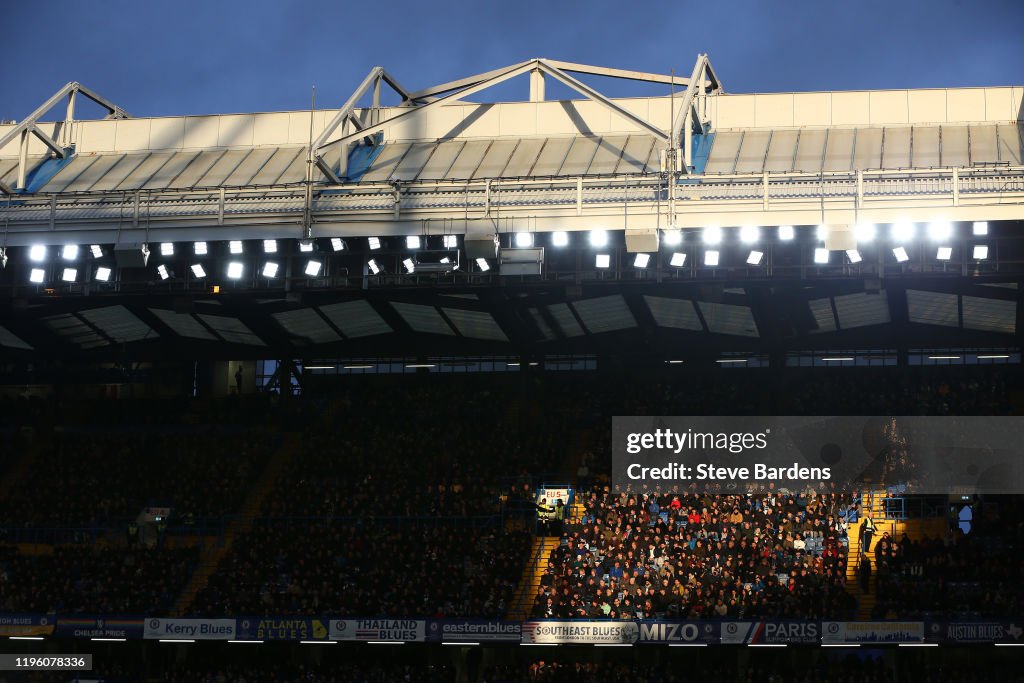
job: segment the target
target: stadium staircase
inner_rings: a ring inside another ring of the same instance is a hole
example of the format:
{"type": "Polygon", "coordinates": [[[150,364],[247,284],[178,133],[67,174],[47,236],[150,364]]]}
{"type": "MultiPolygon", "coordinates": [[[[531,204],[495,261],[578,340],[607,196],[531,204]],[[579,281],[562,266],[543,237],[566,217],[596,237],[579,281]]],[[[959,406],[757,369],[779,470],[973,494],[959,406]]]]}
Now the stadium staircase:
{"type": "Polygon", "coordinates": [[[535,536],[531,551],[530,560],[524,570],[512,602],[512,607],[508,615],[508,619],[515,620],[523,620],[528,619],[533,609],[534,601],[540,586],[541,580],[551,555],[560,543],[561,538],[553,536],[535,536]]]}
{"type": "Polygon", "coordinates": [[[224,557],[229,551],[235,539],[250,531],[266,500],[282,472],[288,467],[300,448],[301,442],[301,433],[284,434],[284,440],[270,458],[263,472],[252,488],[243,504],[240,514],[232,518],[225,532],[223,543],[215,543],[207,546],[201,556],[196,570],[175,604],[172,614],[176,616],[182,616],[186,614],[196,596],[206,585],[210,576],[215,573],[224,557]]]}
{"type": "Polygon", "coordinates": [[[941,517],[923,517],[908,519],[893,519],[888,516],[886,508],[886,492],[882,490],[873,490],[862,493],[860,504],[860,513],[856,525],[851,525],[848,532],[849,539],[846,588],[849,593],[858,599],[858,620],[870,620],[876,604],[877,578],[878,574],[877,569],[876,552],[879,540],[885,532],[892,538],[899,540],[905,537],[917,541],[927,538],[941,537],[946,531],[946,520],[941,517]],[[865,511],[869,511],[877,529],[872,536],[872,548],[865,556],[870,560],[872,571],[869,583],[869,589],[866,593],[861,590],[859,578],[860,558],[860,526],[865,511]]]}

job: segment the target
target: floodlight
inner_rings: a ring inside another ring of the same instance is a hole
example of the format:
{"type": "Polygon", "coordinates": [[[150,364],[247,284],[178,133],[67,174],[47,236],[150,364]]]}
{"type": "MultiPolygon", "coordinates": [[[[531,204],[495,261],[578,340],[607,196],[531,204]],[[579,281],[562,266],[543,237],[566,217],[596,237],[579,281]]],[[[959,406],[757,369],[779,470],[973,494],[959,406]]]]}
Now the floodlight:
{"type": "Polygon", "coordinates": [[[711,245],[716,245],[720,243],[722,239],[722,231],[720,227],[716,226],[708,226],[710,227],[705,227],[702,234],[704,243],[711,245]]]}
{"type": "Polygon", "coordinates": [[[375,275],[380,273],[381,269],[377,263],[374,259],[370,259],[367,264],[371,272],[375,275]]]}
{"type": "Polygon", "coordinates": [[[741,227],[740,232],[740,239],[743,244],[752,244],[757,242],[760,237],[760,227],[753,225],[746,225],[741,227]]]}
{"type": "Polygon", "coordinates": [[[65,282],[74,282],[77,277],[77,269],[71,268],[64,268],[62,275],[62,280],[65,282]]]}
{"type": "Polygon", "coordinates": [[[415,269],[415,262],[410,258],[406,258],[402,263],[408,273],[413,273],[415,269]]]}
{"type": "Polygon", "coordinates": [[[824,224],[819,224],[816,229],[816,236],[819,241],[825,241],[829,234],[829,227],[824,224]]]}
{"type": "Polygon", "coordinates": [[[784,225],[778,227],[778,236],[780,240],[784,241],[788,241],[792,240],[795,236],[795,228],[791,225],[784,225]]]}
{"type": "Polygon", "coordinates": [[[895,248],[892,250],[897,262],[901,263],[905,262],[910,259],[907,252],[904,247],[900,246],[895,248]]]}
{"type": "Polygon", "coordinates": [[[263,241],[264,252],[268,254],[272,253],[276,253],[278,247],[276,239],[267,239],[263,241]]]}
{"type": "Polygon", "coordinates": [[[310,277],[316,277],[320,273],[322,266],[322,262],[313,260],[307,262],[304,273],[310,277]]]}
{"type": "Polygon", "coordinates": [[[161,264],[157,268],[158,275],[160,276],[161,280],[165,280],[170,277],[170,273],[165,265],[161,264]]]}
{"type": "Polygon", "coordinates": [[[681,252],[674,252],[670,260],[670,265],[673,267],[682,267],[685,263],[686,258],[686,254],[681,252]]]}
{"type": "Polygon", "coordinates": [[[851,263],[854,264],[861,263],[862,259],[860,252],[856,249],[851,249],[846,251],[847,256],[851,263]]]}
{"type": "Polygon", "coordinates": [[[277,275],[279,270],[279,264],[275,262],[266,262],[263,267],[262,272],[263,277],[274,279],[277,275]]]}
{"type": "Polygon", "coordinates": [[[103,248],[99,245],[91,245],[90,249],[91,253],[94,258],[101,258],[103,255],[103,248]]]}
{"type": "Polygon", "coordinates": [[[515,246],[521,248],[527,248],[533,246],[533,235],[528,232],[516,232],[514,238],[515,246]]]}
{"type": "Polygon", "coordinates": [[[43,282],[45,278],[45,273],[43,269],[33,268],[30,273],[30,282],[39,284],[43,282]]]}
{"type": "Polygon", "coordinates": [[[337,252],[345,250],[347,246],[345,242],[342,238],[334,237],[336,238],[331,238],[330,242],[332,247],[333,251],[337,252]]]}
{"type": "Polygon", "coordinates": [[[206,274],[205,270],[201,264],[195,264],[191,266],[192,272],[196,278],[205,278],[206,274]]]}
{"type": "Polygon", "coordinates": [[[644,253],[637,253],[634,260],[634,266],[637,268],[646,268],[650,261],[650,254],[644,253]]]}
{"type": "Polygon", "coordinates": [[[483,258],[477,258],[476,261],[478,267],[481,271],[486,272],[491,268],[487,260],[483,258]]]}
{"type": "Polygon", "coordinates": [[[76,245],[71,244],[63,246],[62,255],[63,259],[68,260],[74,260],[78,257],[79,251],[79,247],[76,245]]]}
{"type": "Polygon", "coordinates": [[[112,272],[110,268],[101,266],[97,268],[95,274],[94,279],[101,282],[106,282],[110,279],[112,272]]]}
{"type": "Polygon", "coordinates": [[[42,262],[46,257],[47,250],[45,246],[41,245],[31,245],[29,252],[29,257],[31,261],[38,262],[42,262]]]}
{"type": "Polygon", "coordinates": [[[906,242],[913,239],[916,231],[916,226],[910,222],[903,221],[893,224],[891,230],[891,238],[897,242],[906,242]]]}
{"type": "Polygon", "coordinates": [[[303,253],[309,253],[313,251],[315,247],[315,242],[311,239],[303,239],[299,241],[299,251],[303,253]]]}
{"type": "Polygon", "coordinates": [[[608,234],[606,230],[591,230],[589,237],[591,246],[596,247],[603,247],[607,245],[608,241],[608,234]]]}
{"type": "Polygon", "coordinates": [[[825,248],[819,248],[814,249],[814,263],[819,264],[827,264],[829,261],[829,250],[825,248]]]}
{"type": "Polygon", "coordinates": [[[610,254],[597,254],[595,259],[595,263],[597,268],[606,268],[610,267],[610,254]]]}
{"type": "Polygon", "coordinates": [[[406,236],[406,242],[407,248],[412,249],[419,249],[421,246],[421,238],[417,235],[406,236]]]}
{"type": "Polygon", "coordinates": [[[161,243],[160,247],[161,255],[166,257],[174,255],[174,244],[170,242],[161,243]]]}
{"type": "Polygon", "coordinates": [[[759,265],[763,259],[764,255],[763,251],[753,250],[749,254],[746,262],[750,265],[759,265]]]}
{"type": "Polygon", "coordinates": [[[720,252],[717,250],[706,250],[705,253],[704,262],[705,266],[718,266],[720,258],[720,252]]]}
{"type": "Polygon", "coordinates": [[[195,255],[200,256],[208,254],[208,247],[205,241],[194,242],[194,251],[195,255]]]}
{"type": "Polygon", "coordinates": [[[559,247],[563,247],[567,246],[569,242],[568,233],[565,231],[555,231],[552,235],[552,242],[553,246],[559,247]]]}
{"type": "Polygon", "coordinates": [[[952,237],[953,229],[952,224],[947,221],[936,221],[929,224],[927,229],[929,238],[935,241],[947,241],[952,237]]]}
{"type": "Polygon", "coordinates": [[[452,249],[457,248],[458,244],[458,239],[456,235],[443,235],[443,246],[448,249],[452,249]]]}
{"type": "Polygon", "coordinates": [[[231,254],[243,254],[243,241],[234,240],[229,242],[229,250],[231,254]]]}
{"type": "Polygon", "coordinates": [[[665,229],[663,232],[663,237],[665,245],[674,246],[681,244],[683,238],[681,229],[665,229]]]}
{"type": "Polygon", "coordinates": [[[238,279],[242,277],[244,267],[242,263],[237,261],[228,263],[227,273],[228,277],[232,279],[238,279]]]}
{"type": "Polygon", "coordinates": [[[859,243],[865,243],[874,240],[877,234],[877,226],[872,223],[858,223],[854,229],[855,240],[859,243]]]}
{"type": "Polygon", "coordinates": [[[972,228],[973,234],[976,236],[984,236],[988,234],[988,221],[981,221],[979,222],[974,222],[972,228]]]}
{"type": "Polygon", "coordinates": [[[368,237],[368,245],[371,250],[376,250],[381,248],[381,242],[380,238],[376,237],[368,237]]]}
{"type": "Polygon", "coordinates": [[[973,259],[978,260],[983,260],[988,258],[988,245],[975,245],[973,248],[973,259]]]}

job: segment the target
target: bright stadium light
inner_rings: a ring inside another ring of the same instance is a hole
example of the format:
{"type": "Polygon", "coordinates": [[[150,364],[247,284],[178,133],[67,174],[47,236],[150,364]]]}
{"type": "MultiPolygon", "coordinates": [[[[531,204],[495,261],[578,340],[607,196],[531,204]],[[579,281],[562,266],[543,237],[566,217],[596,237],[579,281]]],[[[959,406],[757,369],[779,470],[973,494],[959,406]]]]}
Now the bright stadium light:
{"type": "Polygon", "coordinates": [[[634,267],[639,268],[646,268],[650,261],[650,254],[644,253],[637,253],[634,260],[634,267]]]}
{"type": "Polygon", "coordinates": [[[304,271],[306,275],[310,277],[314,277],[318,276],[322,268],[322,262],[313,260],[307,262],[304,271]]]}
{"type": "Polygon", "coordinates": [[[47,250],[45,246],[39,244],[30,246],[29,255],[30,260],[34,262],[42,262],[46,257],[47,250]]]}
{"type": "Polygon", "coordinates": [[[421,240],[420,236],[416,235],[411,235],[406,237],[406,245],[408,249],[420,249],[421,245],[421,240]]]}
{"type": "Polygon", "coordinates": [[[565,231],[556,231],[552,233],[552,245],[556,247],[564,247],[568,245],[569,241],[568,233],[565,231]]]}
{"type": "Polygon", "coordinates": [[[589,235],[590,245],[598,248],[606,246],[608,242],[608,234],[606,230],[592,230],[589,235]]]}
{"type": "Polygon", "coordinates": [[[873,241],[877,234],[877,226],[872,223],[858,223],[854,228],[854,236],[857,243],[865,243],[873,241]]]}
{"type": "Polygon", "coordinates": [[[686,258],[686,254],[682,252],[674,252],[670,260],[670,265],[673,267],[681,267],[685,264],[686,258]]]}
{"type": "Polygon", "coordinates": [[[856,249],[851,249],[846,251],[847,256],[851,263],[854,264],[861,263],[862,259],[860,252],[856,249]]]}
{"type": "Polygon", "coordinates": [[[201,264],[195,264],[190,267],[194,277],[201,279],[201,278],[205,278],[206,274],[205,270],[201,264]]]}
{"type": "Polygon", "coordinates": [[[367,264],[368,267],[372,274],[376,275],[380,273],[381,269],[379,265],[374,259],[370,259],[367,264]]]}
{"type": "Polygon", "coordinates": [[[606,268],[610,267],[610,254],[597,254],[595,259],[595,263],[597,268],[606,268]]]}
{"type": "Polygon", "coordinates": [[[906,249],[902,246],[894,248],[892,251],[897,262],[900,263],[906,262],[909,258],[908,254],[906,249]]]}
{"type": "Polygon", "coordinates": [[[161,264],[157,268],[158,275],[160,276],[161,280],[165,280],[170,277],[170,273],[165,265],[161,264]]]}
{"type": "Polygon", "coordinates": [[[980,221],[978,222],[973,222],[972,229],[973,235],[978,236],[986,236],[988,233],[988,221],[980,221]]]}
{"type": "Polygon", "coordinates": [[[722,229],[717,226],[709,226],[704,228],[702,235],[703,240],[705,244],[716,245],[722,241],[722,229]]]}
{"type": "Polygon", "coordinates": [[[828,238],[829,232],[829,227],[824,224],[819,224],[816,229],[816,238],[820,241],[824,241],[828,238]]]}
{"type": "Polygon", "coordinates": [[[893,224],[890,233],[891,238],[898,243],[907,242],[914,238],[916,231],[916,226],[912,222],[902,221],[893,224]]]}
{"type": "Polygon", "coordinates": [[[266,262],[263,267],[262,272],[263,277],[267,278],[272,279],[276,277],[279,271],[279,264],[275,262],[266,262]]]}
{"type": "Polygon", "coordinates": [[[676,246],[682,243],[683,238],[681,229],[665,229],[663,232],[663,239],[665,244],[669,246],[676,246]]]}
{"type": "Polygon", "coordinates": [[[93,258],[101,258],[103,255],[103,250],[101,246],[93,244],[90,248],[93,258]]]}
{"type": "Polygon", "coordinates": [[[242,277],[244,268],[242,262],[233,261],[228,264],[227,273],[228,277],[232,279],[239,279],[242,277]]]}
{"type": "Polygon", "coordinates": [[[516,232],[514,238],[515,246],[519,248],[527,248],[533,246],[533,235],[528,232],[516,232]]]}
{"type": "Polygon", "coordinates": [[[485,258],[477,258],[476,261],[478,267],[482,272],[486,272],[490,270],[490,266],[488,262],[485,258]]]}
{"type": "Polygon", "coordinates": [[[65,282],[75,282],[77,275],[77,269],[73,268],[64,268],[62,275],[62,280],[65,282]]]}
{"type": "Polygon", "coordinates": [[[827,264],[829,261],[829,250],[825,248],[819,248],[814,249],[814,263],[819,264],[827,264]]]}
{"type": "Polygon", "coordinates": [[[760,228],[755,225],[746,225],[741,227],[740,232],[740,239],[743,244],[752,244],[757,242],[760,237],[760,228]]]}
{"type": "Polygon", "coordinates": [[[368,245],[371,250],[377,250],[381,248],[381,241],[379,237],[368,237],[368,245]]]}
{"type": "Polygon", "coordinates": [[[410,258],[406,258],[402,263],[408,273],[413,273],[415,269],[415,262],[410,258]]]}
{"type": "Polygon", "coordinates": [[[277,240],[275,239],[267,239],[263,241],[264,253],[269,254],[276,253],[278,249],[277,240]]]}
{"type": "Polygon", "coordinates": [[[751,250],[746,261],[748,265],[759,265],[763,259],[764,255],[762,251],[755,250],[751,250]]]}
{"type": "Polygon", "coordinates": [[[208,247],[207,242],[203,241],[199,241],[194,243],[194,254],[198,256],[206,255],[208,252],[208,247]]]}
{"type": "Polygon", "coordinates": [[[229,242],[229,250],[231,254],[243,254],[243,242],[238,240],[234,240],[229,242]]]}
{"type": "Polygon", "coordinates": [[[65,260],[74,260],[78,258],[79,250],[78,245],[69,244],[64,246],[62,250],[62,258],[65,260]]]}
{"type": "Polygon", "coordinates": [[[160,247],[161,255],[166,257],[174,255],[174,244],[170,242],[164,242],[166,243],[161,243],[160,247]]]}
{"type": "Polygon", "coordinates": [[[973,248],[973,259],[978,260],[984,260],[988,258],[988,245],[975,245],[973,248]]]}
{"type": "Polygon", "coordinates": [[[33,268],[30,272],[30,277],[29,275],[30,282],[38,284],[43,283],[45,277],[45,273],[43,269],[33,268]]]}
{"type": "Polygon", "coordinates": [[[780,240],[785,241],[789,241],[795,238],[795,228],[791,225],[784,225],[778,227],[778,236],[780,240]]]}
{"type": "Polygon", "coordinates": [[[330,240],[331,245],[333,252],[339,252],[345,250],[347,246],[345,242],[342,238],[335,237],[330,240]]]}
{"type": "Polygon", "coordinates": [[[102,267],[97,267],[95,274],[94,279],[101,282],[108,282],[112,274],[112,270],[110,268],[101,266],[102,267]]]}
{"type": "Polygon", "coordinates": [[[704,256],[704,265],[712,267],[719,265],[720,257],[720,252],[717,250],[706,250],[704,256]]]}
{"type": "Polygon", "coordinates": [[[299,251],[303,253],[309,253],[315,250],[315,242],[311,239],[303,239],[298,242],[299,247],[299,251]]]}
{"type": "Polygon", "coordinates": [[[443,244],[444,248],[448,249],[452,249],[457,248],[458,244],[458,239],[456,235],[443,235],[443,244]]]}
{"type": "Polygon", "coordinates": [[[950,261],[952,254],[952,248],[948,246],[942,246],[938,247],[936,256],[937,260],[946,261],[950,261]]]}
{"type": "Polygon", "coordinates": [[[928,224],[927,231],[929,238],[934,241],[941,242],[949,240],[952,236],[953,232],[953,227],[951,223],[947,221],[936,221],[928,224]]]}

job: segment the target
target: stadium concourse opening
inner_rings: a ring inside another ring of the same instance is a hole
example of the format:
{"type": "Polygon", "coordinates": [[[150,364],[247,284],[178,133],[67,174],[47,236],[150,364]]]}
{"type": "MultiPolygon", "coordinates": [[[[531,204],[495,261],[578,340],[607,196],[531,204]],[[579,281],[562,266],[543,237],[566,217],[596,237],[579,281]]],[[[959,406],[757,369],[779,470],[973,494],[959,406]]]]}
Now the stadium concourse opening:
{"type": "Polygon", "coordinates": [[[70,83],[22,120],[0,126],[0,433],[0,667],[58,668],[28,680],[179,681],[437,681],[808,680],[1013,679],[1024,640],[1024,526],[1016,420],[1024,411],[1019,322],[1024,271],[1021,87],[745,95],[728,93],[703,53],[688,79],[537,58],[430,88],[409,91],[384,68],[374,68],[341,108],[267,114],[137,118],[80,84],[70,83]],[[700,449],[714,487],[617,483],[612,418],[738,421],[700,449]],[[778,432],[736,426],[746,418],[814,421],[833,430],[812,454],[821,468],[796,459],[756,462],[754,451],[781,455],[778,432]],[[530,82],[528,102],[465,101],[518,76],[530,82]],[[660,89],[652,98],[607,97],[590,80],[635,80],[660,89]],[[857,453],[870,461],[854,479],[803,485],[857,453]],[[939,455],[955,486],[925,489],[924,451],[939,455]],[[1009,445],[962,441],[969,418],[983,418],[1009,445]],[[75,119],[79,93],[105,108],[104,120],[75,119]],[[906,426],[916,416],[942,419],[933,441],[906,426]],[[545,90],[557,82],[580,99],[551,101],[545,90]],[[849,416],[873,425],[846,442],[849,416]],[[752,487],[733,481],[747,467],[765,480],[752,487]],[[47,123],[46,113],[67,98],[66,119],[47,123]]]}

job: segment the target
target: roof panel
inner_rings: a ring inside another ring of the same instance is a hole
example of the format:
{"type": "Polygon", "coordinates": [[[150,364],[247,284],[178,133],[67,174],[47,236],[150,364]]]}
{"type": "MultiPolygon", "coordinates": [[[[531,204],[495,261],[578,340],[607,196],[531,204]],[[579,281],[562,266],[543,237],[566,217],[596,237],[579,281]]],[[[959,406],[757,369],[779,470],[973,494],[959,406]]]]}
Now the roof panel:
{"type": "Polygon", "coordinates": [[[1022,138],[1019,124],[1000,124],[997,129],[998,137],[998,145],[999,161],[1004,163],[1008,162],[1012,165],[1020,165],[1022,161],[1022,138]]]}
{"type": "Polygon", "coordinates": [[[391,302],[392,307],[415,332],[455,336],[455,332],[442,316],[440,312],[433,306],[400,302],[391,302]]]}
{"type": "Polygon", "coordinates": [[[93,185],[91,190],[104,190],[108,191],[117,188],[120,183],[137,169],[151,155],[148,153],[140,154],[128,154],[123,156],[120,161],[112,167],[100,178],[93,185]]]}
{"type": "Polygon", "coordinates": [[[568,304],[564,303],[559,303],[546,306],[547,310],[564,337],[570,337],[583,336],[585,332],[576,319],[568,304]]]}
{"type": "Polygon", "coordinates": [[[80,311],[78,315],[99,329],[107,336],[119,343],[124,343],[157,338],[158,333],[137,317],[128,309],[122,305],[111,306],[80,311]]]}
{"type": "Polygon", "coordinates": [[[321,344],[335,342],[342,339],[313,308],[275,313],[271,315],[275,320],[289,335],[303,339],[306,343],[321,344]]]}
{"type": "Polygon", "coordinates": [[[771,131],[762,131],[750,130],[744,136],[735,167],[735,173],[761,173],[763,170],[769,142],[772,135],[771,131]]]}
{"type": "Polygon", "coordinates": [[[74,314],[62,314],[43,318],[43,322],[46,326],[69,342],[81,348],[93,348],[110,345],[110,341],[84,322],[74,314]]]}
{"type": "Polygon", "coordinates": [[[727,131],[716,133],[705,169],[705,173],[721,173],[728,174],[733,172],[744,134],[742,131],[727,131]]]}
{"type": "Polygon", "coordinates": [[[486,150],[482,159],[473,174],[472,178],[494,178],[502,176],[510,160],[517,145],[521,141],[515,140],[494,140],[486,150]]]}
{"type": "Polygon", "coordinates": [[[505,177],[523,177],[531,174],[531,170],[548,139],[544,138],[525,138],[520,140],[512,153],[508,163],[501,175],[505,177]]]}
{"type": "Polygon", "coordinates": [[[614,173],[619,163],[629,139],[629,136],[607,136],[599,140],[596,152],[586,172],[587,175],[602,175],[614,173]]]}
{"type": "Polygon", "coordinates": [[[653,136],[633,135],[627,141],[620,160],[615,169],[616,174],[626,174],[650,172],[649,161],[656,147],[656,140],[653,136]]]}
{"type": "Polygon", "coordinates": [[[444,313],[463,337],[497,341],[508,341],[507,337],[489,312],[450,308],[443,308],[444,313]]]}
{"type": "Polygon", "coordinates": [[[492,144],[491,140],[472,140],[465,143],[447,173],[447,177],[451,179],[468,179],[473,177],[492,144]]]}
{"type": "Polygon", "coordinates": [[[393,330],[366,300],[355,300],[354,301],[338,303],[319,307],[319,309],[331,322],[337,328],[348,338],[359,338],[392,332],[393,330]]]}
{"type": "Polygon", "coordinates": [[[1016,333],[1016,302],[1012,300],[962,296],[963,328],[969,329],[1012,334],[1016,333]]]}
{"type": "Polygon", "coordinates": [[[883,290],[876,294],[870,294],[865,292],[833,297],[840,329],[847,329],[889,323],[891,319],[887,298],[883,290]]]}
{"type": "Polygon", "coordinates": [[[968,139],[968,126],[941,126],[941,165],[946,167],[955,166],[969,166],[968,139]]]}
{"type": "Polygon", "coordinates": [[[658,326],[665,327],[698,331],[703,331],[703,326],[692,301],[688,299],[677,299],[645,295],[643,298],[658,326]]]}
{"type": "Polygon", "coordinates": [[[529,175],[539,177],[557,175],[564,162],[573,143],[575,138],[549,138],[538,156],[534,165],[529,175]]]}
{"type": "Polygon", "coordinates": [[[215,150],[211,151],[203,151],[192,158],[184,169],[173,179],[165,187],[180,188],[196,187],[198,181],[203,177],[225,152],[222,150],[215,150]]]}
{"type": "Polygon", "coordinates": [[[826,146],[825,157],[822,170],[826,172],[833,172],[848,171],[853,168],[856,145],[857,130],[853,129],[830,128],[826,146]]]}
{"type": "Polygon", "coordinates": [[[970,158],[971,164],[988,163],[998,162],[997,135],[996,125],[990,124],[980,124],[969,126],[970,146],[970,158]]]}
{"type": "Polygon", "coordinates": [[[257,148],[252,151],[227,177],[220,185],[231,187],[245,186],[253,184],[252,180],[262,168],[274,155],[276,148],[257,148]]]}
{"type": "Polygon", "coordinates": [[[32,350],[32,346],[22,340],[6,328],[0,325],[0,346],[17,349],[32,350]]]}
{"type": "Polygon", "coordinates": [[[911,139],[912,129],[905,127],[886,127],[883,132],[882,149],[882,168],[889,169],[911,168],[911,139]]]}
{"type": "Polygon", "coordinates": [[[856,130],[854,170],[881,169],[882,139],[883,132],[881,128],[865,128],[856,130]]]}
{"type": "Polygon", "coordinates": [[[711,333],[755,337],[759,337],[759,332],[750,307],[710,302],[696,302],[711,333]]]}
{"type": "Polygon", "coordinates": [[[622,295],[613,295],[583,300],[573,302],[572,305],[580,319],[589,332],[594,334],[637,327],[636,319],[622,295]]]}
{"type": "Polygon", "coordinates": [[[266,346],[266,344],[238,319],[230,317],[204,314],[195,314],[226,342],[250,345],[266,346]]]}
{"type": "MultiPolygon", "coordinates": [[[[93,161],[66,186],[62,188],[62,192],[86,192],[124,157],[120,154],[96,155],[93,161]]],[[[75,160],[57,174],[62,175],[65,171],[69,171],[75,160]]]]}
{"type": "Polygon", "coordinates": [[[169,187],[172,182],[199,156],[199,152],[191,151],[186,152],[177,152],[148,179],[139,180],[143,183],[140,189],[160,189],[169,187]]]}
{"type": "Polygon", "coordinates": [[[954,294],[908,289],[906,293],[908,309],[908,320],[912,323],[934,325],[946,327],[959,327],[958,295],[954,294]]]}
{"type": "Polygon", "coordinates": [[[304,147],[282,147],[276,149],[270,158],[249,182],[254,185],[268,185],[277,184],[282,175],[297,158],[304,155],[304,147]]]}
{"type": "Polygon", "coordinates": [[[767,153],[764,170],[768,172],[787,172],[793,169],[794,160],[799,132],[795,130],[777,130],[772,132],[771,140],[767,153]]]}
{"type": "Polygon", "coordinates": [[[418,179],[433,180],[447,178],[450,169],[465,145],[465,141],[457,140],[441,142],[435,145],[435,150],[419,174],[418,179]]]}
{"type": "Polygon", "coordinates": [[[408,151],[391,174],[391,179],[406,181],[416,179],[435,151],[437,144],[430,142],[414,142],[411,146],[408,151]]]}
{"type": "Polygon", "coordinates": [[[188,313],[179,313],[170,310],[150,308],[151,312],[173,331],[180,336],[189,338],[213,341],[217,341],[218,337],[213,334],[192,315],[188,313]]]}
{"type": "Polygon", "coordinates": [[[559,175],[578,176],[586,174],[598,149],[600,138],[589,136],[581,136],[574,139],[563,163],[556,173],[559,175]]]}
{"type": "Polygon", "coordinates": [[[796,159],[794,169],[801,172],[811,172],[816,173],[821,171],[828,131],[824,130],[804,129],[801,133],[798,143],[796,159]]]}
{"type": "Polygon", "coordinates": [[[557,338],[557,336],[551,328],[538,308],[529,308],[528,312],[534,321],[544,339],[549,340],[557,338]]]}
{"type": "Polygon", "coordinates": [[[837,328],[831,298],[827,297],[808,301],[808,306],[817,326],[812,332],[818,333],[827,332],[834,332],[837,328]]]}
{"type": "Polygon", "coordinates": [[[940,158],[940,126],[917,126],[912,129],[912,166],[916,168],[924,168],[937,167],[941,165],[940,158]]]}
{"type": "Polygon", "coordinates": [[[249,157],[258,150],[251,149],[249,150],[230,150],[223,153],[217,160],[194,184],[198,187],[218,187],[226,184],[227,178],[249,157]]]}

